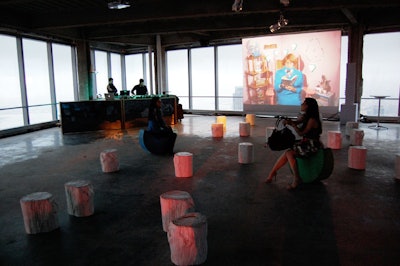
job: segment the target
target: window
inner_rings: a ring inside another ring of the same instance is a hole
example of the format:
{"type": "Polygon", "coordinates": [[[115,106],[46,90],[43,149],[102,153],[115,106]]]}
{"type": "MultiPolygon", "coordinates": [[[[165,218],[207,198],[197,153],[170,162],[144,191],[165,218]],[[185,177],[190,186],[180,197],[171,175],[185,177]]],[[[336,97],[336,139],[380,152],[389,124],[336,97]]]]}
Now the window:
{"type": "Polygon", "coordinates": [[[168,89],[168,94],[173,94],[179,97],[179,102],[184,109],[189,109],[189,85],[188,62],[188,50],[185,49],[172,51],[167,52],[167,66],[166,64],[167,69],[168,89]]]}
{"type": "Polygon", "coordinates": [[[348,55],[348,37],[346,36],[342,36],[341,41],[341,53],[340,72],[340,90],[339,109],[343,103],[344,104],[345,104],[345,100],[346,80],[347,71],[348,55]]]}
{"type": "Polygon", "coordinates": [[[27,96],[29,119],[29,123],[33,124],[51,121],[53,120],[52,115],[52,110],[50,92],[50,86],[48,62],[47,49],[47,44],[46,42],[27,39],[23,39],[23,45],[25,69],[27,96]]]}
{"type": "Polygon", "coordinates": [[[111,77],[114,79],[113,82],[118,91],[125,89],[122,87],[121,68],[121,57],[119,54],[111,53],[111,77]]]}
{"type": "Polygon", "coordinates": [[[14,37],[4,35],[0,35],[0,59],[0,77],[2,81],[2,86],[6,89],[7,93],[3,93],[0,99],[0,130],[23,126],[24,124],[22,108],[19,74],[18,60],[17,53],[16,38],[14,37]]]}
{"type": "Polygon", "coordinates": [[[192,102],[192,109],[196,110],[215,110],[215,79],[214,68],[215,64],[214,59],[214,47],[208,47],[206,48],[199,48],[191,50],[192,65],[191,64],[192,72],[192,93],[193,97],[192,102]]]}
{"type": "Polygon", "coordinates": [[[366,115],[377,116],[378,112],[378,100],[372,97],[374,95],[382,95],[389,96],[393,99],[383,99],[381,102],[381,107],[380,112],[381,116],[398,116],[399,112],[398,108],[399,104],[399,92],[400,82],[398,70],[398,65],[400,61],[400,55],[399,51],[400,43],[400,32],[394,33],[370,34],[364,36],[364,45],[363,52],[364,56],[363,63],[363,92],[360,107],[360,113],[366,115]]]}
{"type": "Polygon", "coordinates": [[[73,68],[72,63],[71,50],[71,46],[56,44],[52,44],[53,55],[54,75],[55,85],[56,99],[58,111],[58,119],[61,119],[60,114],[59,106],[58,102],[66,102],[75,100],[74,91],[73,68]]]}
{"type": "Polygon", "coordinates": [[[107,52],[97,51],[95,51],[95,71],[96,75],[97,93],[103,95],[105,94],[103,93],[107,93],[108,75],[107,52]]]}
{"type": "Polygon", "coordinates": [[[241,111],[243,110],[243,100],[242,96],[243,86],[242,47],[242,45],[231,45],[227,46],[222,46],[218,47],[218,58],[217,56],[218,64],[218,110],[241,111]]]}
{"type": "MultiPolygon", "coordinates": [[[[155,88],[154,89],[151,85],[151,79],[152,79],[152,84],[156,85],[155,84],[155,74],[154,57],[154,53],[151,53],[151,58],[152,64],[150,64],[149,59],[149,53],[146,53],[144,54],[145,58],[146,73],[144,75],[147,77],[145,78],[143,77],[147,86],[149,94],[154,94],[156,93],[155,88]],[[153,73],[152,77],[150,75],[150,73],[153,73]]],[[[161,90],[164,88],[160,88],[161,90]]]]}
{"type": "Polygon", "coordinates": [[[138,84],[139,83],[139,79],[143,78],[143,55],[141,54],[132,54],[134,55],[129,55],[125,56],[126,72],[126,76],[127,88],[128,90],[132,90],[134,86],[138,84]]]}

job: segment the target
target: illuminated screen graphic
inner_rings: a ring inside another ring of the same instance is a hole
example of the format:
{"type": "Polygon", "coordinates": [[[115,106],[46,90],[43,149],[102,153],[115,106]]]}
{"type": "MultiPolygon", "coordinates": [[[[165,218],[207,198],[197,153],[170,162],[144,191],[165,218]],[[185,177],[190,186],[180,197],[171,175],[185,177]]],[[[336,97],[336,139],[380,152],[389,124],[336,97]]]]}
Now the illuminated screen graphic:
{"type": "Polygon", "coordinates": [[[317,99],[322,113],[336,113],[339,105],[340,68],[341,48],[341,31],[328,31],[324,32],[303,33],[286,35],[279,35],[242,39],[243,55],[244,82],[243,91],[244,112],[271,113],[281,114],[298,113],[300,104],[306,96],[317,99]]]}

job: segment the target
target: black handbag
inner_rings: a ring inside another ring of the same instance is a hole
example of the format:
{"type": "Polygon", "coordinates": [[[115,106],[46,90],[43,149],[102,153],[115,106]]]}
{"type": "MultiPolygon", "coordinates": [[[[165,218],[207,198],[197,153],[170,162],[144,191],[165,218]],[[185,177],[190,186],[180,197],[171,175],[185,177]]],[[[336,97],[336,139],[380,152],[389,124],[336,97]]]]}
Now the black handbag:
{"type": "Polygon", "coordinates": [[[290,129],[285,126],[281,129],[278,129],[280,124],[284,118],[282,117],[278,117],[275,127],[270,137],[268,137],[267,145],[269,146],[271,150],[278,151],[290,148],[292,148],[295,142],[295,136],[290,129]]]}

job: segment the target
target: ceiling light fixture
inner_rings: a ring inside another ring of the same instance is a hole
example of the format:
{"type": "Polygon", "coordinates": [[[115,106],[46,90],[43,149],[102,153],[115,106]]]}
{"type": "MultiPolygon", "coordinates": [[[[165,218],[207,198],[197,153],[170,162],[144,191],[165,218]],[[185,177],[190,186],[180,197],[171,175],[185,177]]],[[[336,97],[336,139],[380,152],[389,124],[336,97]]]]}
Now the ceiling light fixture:
{"type": "Polygon", "coordinates": [[[280,0],[280,3],[285,6],[288,6],[290,4],[290,0],[280,0]]]}
{"type": "Polygon", "coordinates": [[[278,22],[274,24],[269,27],[270,32],[273,33],[281,29],[281,28],[286,26],[286,24],[287,26],[289,22],[288,20],[284,18],[283,14],[281,13],[278,22]]]}
{"type": "Polygon", "coordinates": [[[238,12],[242,11],[243,5],[243,0],[235,0],[232,6],[232,11],[238,12]]]}
{"type": "Polygon", "coordinates": [[[111,9],[122,9],[130,7],[130,1],[118,0],[114,1],[109,1],[108,4],[108,8],[111,9]]]}

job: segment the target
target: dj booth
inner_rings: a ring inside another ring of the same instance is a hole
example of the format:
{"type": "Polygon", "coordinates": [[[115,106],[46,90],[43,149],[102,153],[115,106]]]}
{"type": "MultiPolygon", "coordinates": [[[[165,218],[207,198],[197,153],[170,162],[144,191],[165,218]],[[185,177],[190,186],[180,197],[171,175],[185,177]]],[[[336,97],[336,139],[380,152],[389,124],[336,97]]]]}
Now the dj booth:
{"type": "Polygon", "coordinates": [[[162,104],[162,113],[167,124],[173,124],[177,123],[177,97],[173,95],[147,95],[143,96],[117,96],[112,99],[108,100],[101,99],[88,101],[70,102],[60,102],[62,132],[67,133],[93,131],[112,129],[125,129],[142,126],[147,126],[147,122],[148,110],[150,103],[152,97],[156,96],[160,97],[162,104]]]}

